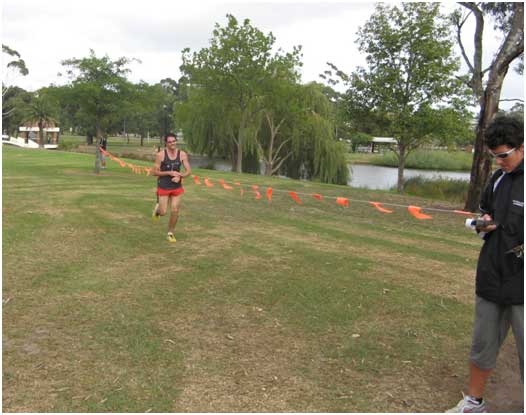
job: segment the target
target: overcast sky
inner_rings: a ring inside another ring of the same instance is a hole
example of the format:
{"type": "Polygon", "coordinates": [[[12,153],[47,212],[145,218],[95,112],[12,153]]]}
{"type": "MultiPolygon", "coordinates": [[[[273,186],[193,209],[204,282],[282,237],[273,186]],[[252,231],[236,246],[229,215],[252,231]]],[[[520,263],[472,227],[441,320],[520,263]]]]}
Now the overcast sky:
{"type": "MultiPolygon", "coordinates": [[[[61,60],[87,57],[91,47],[99,58],[106,54],[113,60],[123,56],[143,61],[131,65],[132,72],[129,77],[134,82],[141,80],[153,84],[167,77],[179,80],[182,48],[189,47],[193,52],[207,46],[215,23],[225,26],[227,13],[232,14],[240,21],[248,17],[253,25],[265,33],[272,32],[276,38],[276,46],[288,52],[295,45],[303,45],[303,59],[302,78],[304,82],[321,81],[318,75],[327,69],[326,61],[332,62],[348,74],[358,65],[364,65],[365,61],[355,43],[357,29],[365,22],[374,10],[374,2],[296,1],[256,1],[230,2],[226,1],[112,0],[91,0],[87,1],[67,0],[2,0],[2,43],[18,51],[29,69],[29,76],[10,77],[9,82],[31,91],[52,83],[63,84],[66,80],[56,75],[64,70],[61,60]]],[[[505,81],[502,98],[523,98],[524,87],[522,78],[511,69],[505,81]]],[[[484,60],[487,66],[501,39],[492,29],[492,24],[486,24],[484,60]]],[[[466,28],[465,43],[471,57],[472,51],[473,25],[466,28]]],[[[443,3],[444,12],[453,8],[443,3]]],[[[500,106],[506,109],[511,103],[500,106]]]]}

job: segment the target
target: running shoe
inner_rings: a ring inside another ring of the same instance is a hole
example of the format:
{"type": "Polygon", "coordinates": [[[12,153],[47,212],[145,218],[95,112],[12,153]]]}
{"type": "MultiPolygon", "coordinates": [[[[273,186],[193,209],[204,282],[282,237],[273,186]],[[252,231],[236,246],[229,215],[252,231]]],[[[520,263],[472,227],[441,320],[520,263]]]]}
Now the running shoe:
{"type": "Polygon", "coordinates": [[[175,243],[176,241],[176,239],[173,233],[169,232],[168,232],[167,236],[167,240],[172,243],[175,243]]]}
{"type": "Polygon", "coordinates": [[[152,221],[156,222],[157,221],[158,221],[160,217],[159,212],[159,205],[157,202],[152,212],[152,221]]]}
{"type": "Polygon", "coordinates": [[[487,411],[486,405],[484,399],[480,404],[475,400],[468,395],[464,395],[463,399],[459,401],[459,403],[454,407],[446,411],[446,413],[486,413],[487,411]]]}

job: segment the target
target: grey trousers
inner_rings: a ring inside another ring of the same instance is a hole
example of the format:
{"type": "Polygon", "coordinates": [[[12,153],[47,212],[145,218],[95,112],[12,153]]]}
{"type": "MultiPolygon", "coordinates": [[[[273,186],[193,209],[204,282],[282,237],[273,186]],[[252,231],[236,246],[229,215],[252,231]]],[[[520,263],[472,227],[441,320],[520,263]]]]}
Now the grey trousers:
{"type": "Polygon", "coordinates": [[[524,328],[524,305],[500,305],[486,300],[477,296],[475,307],[475,317],[472,346],[470,356],[470,360],[474,365],[483,370],[495,368],[498,354],[511,326],[515,339],[519,358],[521,378],[522,382],[524,378],[524,365],[523,356],[524,344],[523,340],[524,328]]]}

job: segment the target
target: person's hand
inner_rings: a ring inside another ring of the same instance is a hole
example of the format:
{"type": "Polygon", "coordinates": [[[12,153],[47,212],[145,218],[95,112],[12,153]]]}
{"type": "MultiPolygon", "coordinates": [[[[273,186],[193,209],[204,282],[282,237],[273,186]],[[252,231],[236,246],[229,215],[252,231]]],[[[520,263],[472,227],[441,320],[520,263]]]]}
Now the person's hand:
{"type": "MultiPolygon", "coordinates": [[[[498,227],[494,224],[483,227],[479,228],[478,227],[479,231],[487,233],[495,230],[498,227]]],[[[486,221],[491,221],[493,220],[490,215],[486,214],[482,216],[482,219],[486,221]]]]}
{"type": "Polygon", "coordinates": [[[172,171],[171,173],[172,177],[171,181],[175,183],[177,183],[181,181],[181,177],[182,177],[181,173],[176,171],[172,171]]]}

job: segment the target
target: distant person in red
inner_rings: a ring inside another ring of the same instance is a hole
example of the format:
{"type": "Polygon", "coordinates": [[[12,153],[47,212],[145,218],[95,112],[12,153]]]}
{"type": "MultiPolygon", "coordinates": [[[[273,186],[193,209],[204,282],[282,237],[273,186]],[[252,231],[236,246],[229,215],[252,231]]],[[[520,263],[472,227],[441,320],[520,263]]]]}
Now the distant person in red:
{"type": "Polygon", "coordinates": [[[158,202],[153,209],[152,218],[155,222],[160,216],[164,216],[167,212],[168,206],[170,203],[171,211],[168,226],[167,240],[175,244],[176,240],[174,233],[178,218],[182,195],[185,192],[182,184],[182,179],[191,175],[191,169],[187,153],[176,148],[177,136],[173,133],[168,133],[165,137],[165,149],[157,153],[154,166],[153,174],[158,177],[158,190],[157,188],[158,202]],[[184,173],[181,172],[181,166],[184,166],[184,173]]]}

